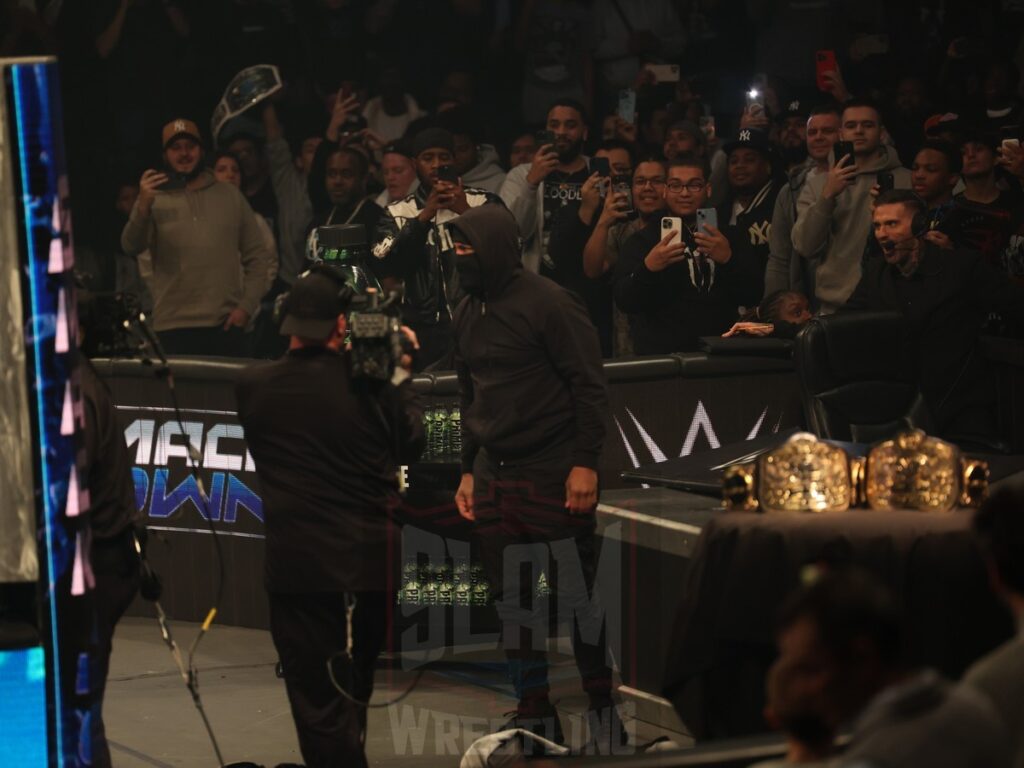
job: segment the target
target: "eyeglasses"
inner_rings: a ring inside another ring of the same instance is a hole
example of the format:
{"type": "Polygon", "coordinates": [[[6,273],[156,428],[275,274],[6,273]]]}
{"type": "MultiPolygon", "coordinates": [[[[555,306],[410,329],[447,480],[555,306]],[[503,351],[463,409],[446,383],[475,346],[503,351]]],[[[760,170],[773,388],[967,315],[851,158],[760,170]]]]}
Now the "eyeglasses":
{"type": "Polygon", "coordinates": [[[701,192],[707,185],[707,181],[692,180],[684,184],[684,183],[674,180],[666,183],[667,189],[674,194],[678,194],[685,190],[695,194],[701,192]]]}
{"type": "Polygon", "coordinates": [[[639,189],[649,185],[653,188],[657,188],[665,186],[666,182],[663,178],[658,177],[654,178],[635,177],[633,181],[634,186],[639,189]]]}

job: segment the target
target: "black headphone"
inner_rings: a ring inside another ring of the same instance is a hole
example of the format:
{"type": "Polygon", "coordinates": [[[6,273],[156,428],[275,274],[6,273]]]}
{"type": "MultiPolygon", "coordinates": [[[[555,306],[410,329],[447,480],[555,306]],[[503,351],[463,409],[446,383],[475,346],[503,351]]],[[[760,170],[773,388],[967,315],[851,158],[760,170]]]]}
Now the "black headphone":
{"type": "Polygon", "coordinates": [[[918,204],[918,209],[915,213],[912,220],[911,229],[912,235],[915,239],[924,235],[931,229],[932,220],[928,208],[927,203],[918,194],[914,193],[914,197],[918,204]]]}
{"type": "MultiPolygon", "coordinates": [[[[298,276],[296,281],[312,274],[320,274],[328,277],[335,281],[339,286],[337,297],[340,306],[339,314],[343,313],[348,307],[355,292],[348,283],[343,275],[335,268],[322,263],[318,263],[313,265],[298,276]]],[[[290,290],[277,296],[274,303],[272,318],[275,325],[279,327],[288,313],[289,307],[290,290]]]]}

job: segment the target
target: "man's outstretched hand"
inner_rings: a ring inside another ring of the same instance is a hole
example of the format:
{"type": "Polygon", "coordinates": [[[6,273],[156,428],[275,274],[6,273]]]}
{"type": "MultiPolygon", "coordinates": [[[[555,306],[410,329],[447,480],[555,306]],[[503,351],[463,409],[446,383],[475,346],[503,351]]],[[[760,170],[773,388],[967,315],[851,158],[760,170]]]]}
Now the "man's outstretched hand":
{"type": "Polygon", "coordinates": [[[566,501],[565,505],[569,510],[571,514],[581,515],[591,513],[597,503],[598,479],[597,472],[590,468],[575,466],[571,470],[565,484],[566,490],[566,501]]]}

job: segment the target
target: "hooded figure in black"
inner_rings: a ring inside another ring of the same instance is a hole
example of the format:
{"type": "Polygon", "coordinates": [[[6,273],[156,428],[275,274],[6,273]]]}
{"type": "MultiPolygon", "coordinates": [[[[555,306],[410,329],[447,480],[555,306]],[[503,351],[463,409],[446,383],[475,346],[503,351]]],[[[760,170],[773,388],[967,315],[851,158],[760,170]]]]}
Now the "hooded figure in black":
{"type": "Polygon", "coordinates": [[[475,535],[503,625],[503,641],[519,703],[511,727],[523,727],[559,742],[563,738],[558,717],[548,698],[546,647],[548,620],[548,601],[534,598],[534,587],[543,572],[560,609],[571,610],[576,661],[590,702],[591,741],[603,752],[626,741],[611,698],[611,673],[605,659],[605,635],[601,608],[590,598],[594,573],[594,511],[597,500],[597,467],[605,431],[606,391],[598,336],[580,300],[551,280],[522,269],[521,243],[515,218],[504,208],[484,205],[467,211],[450,224],[460,282],[467,295],[454,313],[455,360],[461,388],[463,433],[462,480],[456,499],[460,514],[476,523],[475,535]],[[530,565],[530,577],[504,585],[507,556],[530,565]]]}

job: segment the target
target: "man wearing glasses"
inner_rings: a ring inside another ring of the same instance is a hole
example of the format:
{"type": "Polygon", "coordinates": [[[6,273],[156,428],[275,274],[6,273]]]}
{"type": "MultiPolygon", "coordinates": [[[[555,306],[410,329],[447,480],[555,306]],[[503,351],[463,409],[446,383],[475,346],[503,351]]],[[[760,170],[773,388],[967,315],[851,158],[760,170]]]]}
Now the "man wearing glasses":
{"type": "MultiPolygon", "coordinates": [[[[662,161],[654,158],[639,161],[634,172],[632,182],[632,204],[633,214],[628,213],[630,202],[624,194],[616,193],[615,188],[609,188],[596,222],[583,249],[583,269],[586,276],[595,281],[605,277],[618,261],[623,246],[629,238],[655,221],[660,221],[665,205],[666,164],[662,161]]],[[[632,354],[633,350],[627,316],[616,308],[613,319],[614,333],[612,341],[615,357],[632,354]]]]}
{"type": "Polygon", "coordinates": [[[615,269],[614,294],[617,307],[629,315],[634,352],[638,354],[660,354],[695,350],[700,336],[717,336],[729,329],[738,316],[738,307],[752,295],[758,293],[763,282],[763,266],[728,239],[719,228],[707,223],[698,230],[696,216],[698,210],[707,206],[711,190],[706,159],[681,155],[669,167],[664,188],[665,216],[682,220],[682,238],[677,231],[662,230],[663,219],[655,214],[650,222],[626,241],[615,269]]]}

